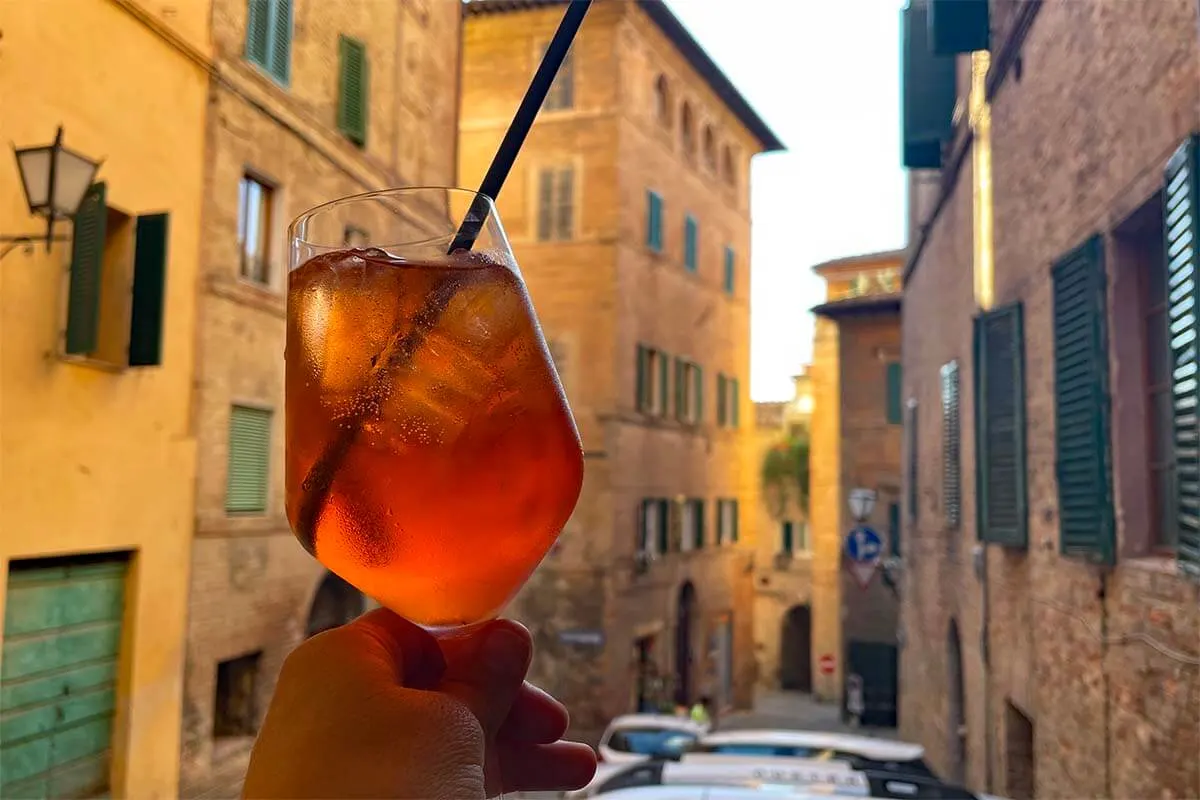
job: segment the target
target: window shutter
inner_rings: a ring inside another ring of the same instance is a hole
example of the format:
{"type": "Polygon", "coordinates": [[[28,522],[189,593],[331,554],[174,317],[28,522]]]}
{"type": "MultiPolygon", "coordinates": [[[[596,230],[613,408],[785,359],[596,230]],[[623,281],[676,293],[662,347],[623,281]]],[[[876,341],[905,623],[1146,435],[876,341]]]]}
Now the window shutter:
{"type": "Polygon", "coordinates": [[[954,56],[939,56],[932,52],[929,33],[927,0],[912,0],[909,6],[902,10],[902,104],[903,166],[912,169],[939,169],[942,164],[942,146],[953,133],[952,118],[957,95],[955,60],[954,56]]]}
{"type": "Polygon", "coordinates": [[[646,220],[646,245],[651,248],[655,248],[655,226],[656,210],[655,205],[656,197],[653,191],[647,190],[647,197],[646,220]]]}
{"type": "Polygon", "coordinates": [[[574,171],[572,167],[562,168],[558,173],[558,179],[556,213],[556,238],[565,241],[573,239],[574,230],[573,226],[574,196],[574,171]]]}
{"type": "Polygon", "coordinates": [[[107,216],[105,183],[96,183],[89,188],[74,218],[74,224],[68,300],[65,353],[77,355],[88,355],[96,350],[99,325],[99,313],[107,216]]]}
{"type": "Polygon", "coordinates": [[[1164,219],[1168,298],[1167,319],[1171,363],[1175,469],[1174,514],[1178,530],[1177,559],[1182,571],[1200,580],[1200,354],[1200,256],[1197,249],[1200,239],[1200,136],[1194,136],[1184,142],[1168,162],[1165,178],[1165,200],[1164,219]]]}
{"type": "Polygon", "coordinates": [[[694,273],[697,269],[697,264],[698,232],[697,223],[689,214],[685,219],[685,268],[689,271],[694,273]]]}
{"type": "Polygon", "coordinates": [[[957,530],[961,521],[961,482],[960,397],[958,363],[954,360],[941,367],[943,462],[943,503],[946,527],[957,530]]]}
{"type": "Polygon", "coordinates": [[[735,253],[732,247],[726,246],[724,253],[724,264],[723,285],[725,292],[731,294],[734,292],[735,278],[735,253]]]}
{"type": "Polygon", "coordinates": [[[164,316],[168,238],[168,214],[138,216],[136,228],[128,361],[129,366],[155,366],[161,364],[161,356],[164,316]]]}
{"type": "Polygon", "coordinates": [[[727,501],[731,504],[732,510],[731,516],[732,518],[731,542],[737,543],[739,539],[739,505],[738,500],[734,499],[727,501]]]}
{"type": "Polygon", "coordinates": [[[265,513],[267,505],[270,450],[270,433],[272,413],[266,410],[234,405],[231,409],[229,433],[226,511],[232,513],[265,513]]]}
{"type": "Polygon", "coordinates": [[[564,58],[552,86],[555,96],[554,108],[561,109],[568,109],[573,107],[574,67],[573,48],[570,48],[564,58]]]}
{"type": "Polygon", "coordinates": [[[735,378],[729,381],[731,394],[730,403],[730,422],[732,427],[739,427],[740,415],[740,384],[738,379],[735,378]]]}
{"type": "Polygon", "coordinates": [[[1105,271],[1100,237],[1094,237],[1053,265],[1053,323],[1055,358],[1056,452],[1061,552],[1080,556],[1111,565],[1115,557],[1115,536],[1112,507],[1106,326],[1105,271]]]}
{"type": "Polygon", "coordinates": [[[901,533],[900,504],[896,502],[891,502],[888,507],[888,527],[889,545],[891,556],[899,558],[901,555],[900,537],[901,533]]]}
{"type": "Polygon", "coordinates": [[[538,221],[537,236],[539,241],[548,241],[552,238],[553,230],[554,206],[554,172],[550,169],[544,169],[539,172],[538,179],[538,221]]]}
{"type": "Polygon", "coordinates": [[[1021,305],[1017,304],[992,311],[977,318],[975,328],[976,347],[978,488],[979,538],[984,541],[1015,547],[1025,547],[1027,542],[1026,472],[1025,451],[1025,395],[1023,375],[1023,331],[1021,305]]]}
{"type": "Polygon", "coordinates": [[[686,364],[683,360],[677,357],[674,361],[674,414],[676,419],[682,421],[686,421],[686,405],[685,388],[686,372],[685,368],[686,364]]]}
{"type": "Polygon", "coordinates": [[[716,412],[717,418],[718,425],[724,425],[726,421],[726,402],[727,398],[726,385],[726,378],[722,373],[718,373],[716,385],[717,387],[717,398],[716,396],[717,408],[716,412]]]}
{"type": "Polygon", "coordinates": [[[903,420],[902,411],[902,364],[893,362],[888,364],[886,368],[886,415],[888,424],[902,424],[903,420]]]}
{"type": "Polygon", "coordinates": [[[661,197],[654,191],[648,189],[647,224],[647,245],[652,249],[659,252],[663,249],[662,236],[662,213],[663,205],[661,197]]]}
{"type": "Polygon", "coordinates": [[[794,548],[793,525],[792,521],[784,521],[781,525],[781,553],[789,554],[793,553],[794,548]]]}
{"type": "Polygon", "coordinates": [[[642,411],[647,410],[649,403],[648,361],[648,351],[642,344],[637,345],[636,366],[636,408],[642,411]]]}
{"type": "Polygon", "coordinates": [[[703,420],[703,397],[704,393],[703,370],[699,365],[693,365],[693,370],[692,374],[694,383],[694,416],[691,421],[698,423],[703,420]]]}
{"type": "Polygon", "coordinates": [[[657,405],[656,412],[665,416],[668,410],[669,368],[670,356],[664,352],[659,351],[657,360],[658,366],[658,386],[657,405]]]}
{"type": "Polygon", "coordinates": [[[659,499],[655,502],[657,507],[658,527],[657,526],[658,542],[658,553],[663,554],[670,552],[670,519],[669,512],[670,504],[668,500],[664,499],[659,499]]]}
{"type": "Polygon", "coordinates": [[[361,42],[343,35],[339,37],[339,88],[338,129],[359,147],[365,145],[367,133],[367,117],[369,92],[368,85],[368,65],[365,45],[361,42]]]}
{"type": "Polygon", "coordinates": [[[692,502],[695,504],[694,518],[695,524],[695,541],[694,545],[696,549],[700,549],[704,546],[705,540],[705,502],[701,499],[697,499],[692,502]]]}
{"type": "Polygon", "coordinates": [[[932,53],[938,57],[989,49],[989,15],[988,0],[929,0],[928,21],[928,34],[932,53]]]}
{"type": "Polygon", "coordinates": [[[245,57],[250,61],[264,68],[268,68],[269,37],[271,13],[271,0],[247,0],[247,24],[245,48],[245,57]]]}
{"type": "Polygon", "coordinates": [[[292,35],[292,0],[271,0],[272,4],[271,25],[270,66],[269,70],[282,84],[287,85],[290,79],[290,54],[292,35]]]}

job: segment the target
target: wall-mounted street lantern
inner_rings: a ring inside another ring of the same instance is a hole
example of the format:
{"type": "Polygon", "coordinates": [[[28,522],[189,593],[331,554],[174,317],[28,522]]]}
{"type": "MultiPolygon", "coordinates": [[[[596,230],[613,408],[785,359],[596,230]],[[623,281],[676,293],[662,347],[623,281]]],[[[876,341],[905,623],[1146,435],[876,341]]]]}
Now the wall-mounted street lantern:
{"type": "Polygon", "coordinates": [[[873,489],[861,488],[855,488],[850,491],[848,500],[851,514],[855,521],[863,522],[870,518],[876,502],[876,493],[873,489]]]}
{"type": "Polygon", "coordinates": [[[14,150],[30,214],[46,218],[46,231],[44,235],[0,235],[0,242],[8,245],[0,251],[0,258],[19,245],[31,245],[44,241],[48,252],[53,241],[64,241],[67,237],[54,235],[54,225],[58,221],[74,217],[101,164],[62,146],[63,130],[59,125],[53,144],[14,150]]]}

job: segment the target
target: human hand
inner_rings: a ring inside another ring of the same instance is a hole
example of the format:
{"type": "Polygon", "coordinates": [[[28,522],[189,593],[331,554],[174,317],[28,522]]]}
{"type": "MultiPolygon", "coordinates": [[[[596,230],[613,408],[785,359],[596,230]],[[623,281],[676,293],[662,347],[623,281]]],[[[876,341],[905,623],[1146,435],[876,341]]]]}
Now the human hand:
{"type": "Polygon", "coordinates": [[[587,745],[560,741],[568,722],[565,707],[524,680],[533,650],[528,630],[511,621],[494,621],[466,637],[439,639],[382,608],[303,642],[286,660],[250,760],[244,791],[246,798],[483,798],[503,792],[564,790],[584,786],[594,774],[597,759],[587,745]]]}

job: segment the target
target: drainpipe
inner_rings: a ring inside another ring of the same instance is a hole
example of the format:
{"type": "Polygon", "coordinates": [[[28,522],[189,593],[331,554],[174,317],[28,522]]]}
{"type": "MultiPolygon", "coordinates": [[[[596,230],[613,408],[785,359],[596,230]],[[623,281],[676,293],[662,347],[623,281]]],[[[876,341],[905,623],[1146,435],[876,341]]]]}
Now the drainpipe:
{"type": "Polygon", "coordinates": [[[988,574],[988,551],[986,545],[979,545],[979,557],[978,572],[981,585],[981,617],[980,647],[983,670],[984,698],[984,718],[985,792],[993,794],[993,765],[992,760],[993,748],[992,693],[990,667],[990,608],[988,574]]]}

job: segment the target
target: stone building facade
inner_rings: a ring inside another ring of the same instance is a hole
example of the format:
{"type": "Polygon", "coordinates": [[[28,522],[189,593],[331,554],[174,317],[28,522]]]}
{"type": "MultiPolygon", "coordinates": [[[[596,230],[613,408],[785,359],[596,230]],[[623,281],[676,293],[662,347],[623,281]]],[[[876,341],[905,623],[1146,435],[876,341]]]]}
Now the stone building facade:
{"type": "Polygon", "coordinates": [[[826,302],[813,309],[816,317],[812,366],[813,410],[811,452],[812,628],[813,691],[818,698],[842,703],[847,676],[858,675],[864,684],[865,721],[877,725],[895,724],[898,609],[894,570],[889,566],[880,566],[860,583],[848,568],[845,554],[847,533],[860,524],[873,529],[882,541],[881,565],[888,565],[897,540],[900,481],[900,313],[899,274],[903,253],[892,251],[846,257],[819,265],[813,270],[826,281],[826,302]],[[875,492],[875,504],[866,520],[852,519],[849,503],[850,493],[857,488],[875,492]]]}
{"type": "Polygon", "coordinates": [[[906,91],[906,167],[941,171],[937,196],[923,208],[904,273],[904,393],[908,410],[904,464],[902,736],[925,744],[932,765],[973,787],[1012,797],[1194,797],[1200,795],[1200,537],[1197,527],[1197,339],[1198,139],[1200,128],[1200,10],[1193,0],[1134,3],[1101,0],[1093,3],[991,2],[959,18],[959,25],[926,24],[923,3],[906,9],[906,81],[922,75],[921,90],[906,91]]]}
{"type": "MultiPolygon", "coordinates": [[[[595,738],[613,714],[709,695],[721,706],[748,705],[753,681],[751,552],[756,497],[749,384],[749,168],[752,155],[782,146],[664,4],[609,1],[595,2],[499,200],[499,209],[556,360],[584,442],[586,465],[582,497],[561,539],[510,610],[534,631],[538,649],[532,677],[570,706],[574,736],[595,738]]],[[[466,5],[460,149],[460,180],[471,186],[481,178],[563,12],[563,2],[486,0],[466,5]]]]}
{"type": "Polygon", "coordinates": [[[756,687],[767,690],[811,691],[813,663],[811,655],[811,543],[807,503],[803,501],[790,476],[777,483],[767,481],[766,461],[772,449],[782,448],[780,455],[793,456],[791,449],[797,442],[809,440],[813,408],[812,381],[808,369],[804,368],[793,380],[793,398],[786,402],[755,402],[755,457],[752,465],[761,477],[755,548],[755,570],[754,643],[756,662],[756,687]]]}
{"type": "Polygon", "coordinates": [[[205,185],[200,253],[200,298],[194,407],[199,448],[183,731],[183,768],[187,780],[201,780],[227,750],[241,748],[257,728],[284,657],[304,636],[360,613],[364,598],[325,571],[300,547],[289,530],[283,508],[283,362],[289,221],[306,209],[342,196],[395,186],[455,185],[460,4],[433,0],[382,2],[378,0],[213,0],[210,23],[213,53],[204,144],[205,185]]]}

